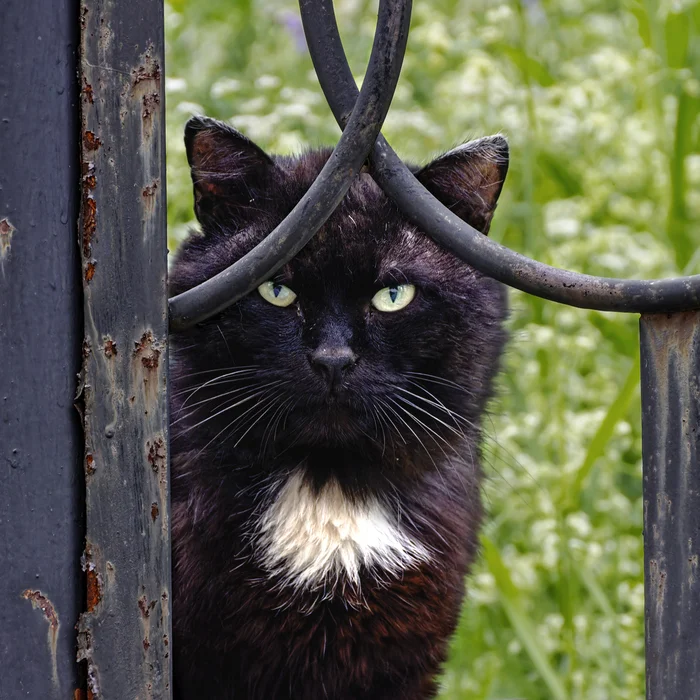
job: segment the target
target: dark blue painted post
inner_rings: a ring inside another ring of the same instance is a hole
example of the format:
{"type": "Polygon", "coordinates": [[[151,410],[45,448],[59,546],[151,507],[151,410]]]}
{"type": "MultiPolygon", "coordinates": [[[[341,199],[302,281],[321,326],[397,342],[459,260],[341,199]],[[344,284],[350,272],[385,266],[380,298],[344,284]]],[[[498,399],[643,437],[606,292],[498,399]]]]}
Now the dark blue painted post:
{"type": "Polygon", "coordinates": [[[645,594],[647,681],[647,700],[683,700],[700,697],[700,312],[684,312],[672,314],[644,314],[640,322],[644,480],[645,594]]]}
{"type": "Polygon", "coordinates": [[[79,202],[77,53],[79,36],[77,0],[1,0],[0,9],[2,44],[0,51],[0,699],[67,700],[79,686],[75,627],[82,605],[84,585],[80,565],[83,523],[80,416],[74,407],[82,334],[82,311],[76,226],[79,202]]]}

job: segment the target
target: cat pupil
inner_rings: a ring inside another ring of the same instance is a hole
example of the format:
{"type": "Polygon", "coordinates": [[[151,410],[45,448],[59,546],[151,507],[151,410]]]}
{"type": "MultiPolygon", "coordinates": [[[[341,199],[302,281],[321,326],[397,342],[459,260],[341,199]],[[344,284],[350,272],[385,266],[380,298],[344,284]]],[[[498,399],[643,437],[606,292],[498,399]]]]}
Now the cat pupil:
{"type": "Polygon", "coordinates": [[[390,288],[389,293],[392,303],[394,303],[395,302],[398,295],[398,289],[397,287],[394,287],[390,288]]]}
{"type": "Polygon", "coordinates": [[[273,288],[273,292],[275,297],[278,297],[281,291],[281,286],[279,285],[275,285],[273,288]]]}

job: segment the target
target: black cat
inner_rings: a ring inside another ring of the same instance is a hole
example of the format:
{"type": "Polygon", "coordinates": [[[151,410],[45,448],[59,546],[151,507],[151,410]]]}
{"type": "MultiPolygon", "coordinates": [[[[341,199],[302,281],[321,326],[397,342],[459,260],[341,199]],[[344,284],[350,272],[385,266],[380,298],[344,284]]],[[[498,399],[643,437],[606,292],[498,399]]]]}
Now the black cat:
{"type": "MultiPolygon", "coordinates": [[[[479,445],[482,418],[505,339],[506,293],[502,286],[440,248],[401,215],[368,175],[360,174],[336,212],[300,254],[269,281],[219,315],[172,337],[172,498],[174,558],[173,605],[176,688],[180,700],[216,699],[263,700],[413,700],[435,696],[437,673],[458,618],[466,573],[475,556],[481,518],[479,445]]],[[[171,274],[171,293],[177,294],[216,274],[246,253],[279,223],[310,186],[331,151],[313,151],[298,157],[271,157],[239,133],[215,120],[196,118],[188,122],[185,139],[202,235],[192,234],[179,251],[171,274]]],[[[460,217],[487,233],[508,166],[508,144],[497,136],[466,143],[415,172],[421,182],[460,217]]]]}

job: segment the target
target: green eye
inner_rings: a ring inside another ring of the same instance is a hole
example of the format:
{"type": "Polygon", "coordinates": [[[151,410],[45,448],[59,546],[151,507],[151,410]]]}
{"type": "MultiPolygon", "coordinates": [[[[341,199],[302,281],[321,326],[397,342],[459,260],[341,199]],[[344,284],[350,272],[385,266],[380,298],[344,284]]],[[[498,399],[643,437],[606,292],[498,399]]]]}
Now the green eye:
{"type": "Polygon", "coordinates": [[[400,310],[404,308],[413,300],[416,290],[415,286],[411,284],[401,284],[384,288],[377,292],[371,301],[372,305],[378,310],[384,312],[392,312],[400,310]]]}
{"type": "Polygon", "coordinates": [[[264,300],[278,307],[286,307],[292,304],[295,300],[297,296],[289,287],[270,281],[266,281],[258,287],[258,291],[264,300]]]}

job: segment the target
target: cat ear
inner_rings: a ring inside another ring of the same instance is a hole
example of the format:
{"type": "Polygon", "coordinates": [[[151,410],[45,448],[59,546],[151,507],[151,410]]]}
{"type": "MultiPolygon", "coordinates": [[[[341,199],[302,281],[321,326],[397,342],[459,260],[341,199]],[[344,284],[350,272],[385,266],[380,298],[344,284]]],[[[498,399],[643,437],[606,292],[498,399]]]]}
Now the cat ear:
{"type": "Polygon", "coordinates": [[[504,137],[496,135],[469,142],[443,155],[421,169],[416,175],[419,181],[438,199],[459,217],[484,234],[488,234],[491,221],[508,169],[509,157],[508,143],[504,137]]]}
{"type": "Polygon", "coordinates": [[[211,222],[239,221],[244,216],[246,208],[260,209],[260,200],[264,195],[267,183],[276,167],[271,158],[253,142],[228,125],[213,119],[197,115],[189,120],[185,128],[185,145],[194,188],[195,214],[204,227],[211,222]]]}

